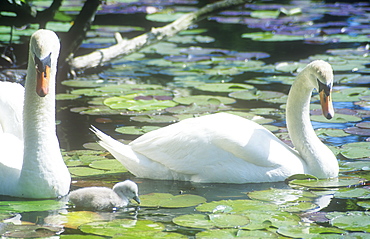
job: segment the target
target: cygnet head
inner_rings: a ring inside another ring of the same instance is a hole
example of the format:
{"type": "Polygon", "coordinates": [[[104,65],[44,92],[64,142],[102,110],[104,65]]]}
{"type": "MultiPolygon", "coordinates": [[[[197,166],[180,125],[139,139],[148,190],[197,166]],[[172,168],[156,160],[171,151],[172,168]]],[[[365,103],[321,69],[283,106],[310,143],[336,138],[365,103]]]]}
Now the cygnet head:
{"type": "Polygon", "coordinates": [[[138,196],[138,188],[137,184],[130,180],[126,180],[122,182],[120,182],[114,185],[113,190],[119,197],[123,198],[132,199],[136,201],[136,202],[140,204],[140,200],[138,196]]]}

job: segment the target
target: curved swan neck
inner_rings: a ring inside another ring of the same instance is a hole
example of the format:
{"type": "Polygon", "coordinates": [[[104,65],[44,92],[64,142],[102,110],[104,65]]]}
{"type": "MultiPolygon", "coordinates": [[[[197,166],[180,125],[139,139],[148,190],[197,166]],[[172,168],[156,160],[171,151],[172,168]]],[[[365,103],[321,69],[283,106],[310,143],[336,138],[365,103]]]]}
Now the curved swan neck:
{"type": "Polygon", "coordinates": [[[317,80],[311,70],[310,65],[309,65],[301,71],[298,75],[290,90],[287,102],[286,111],[286,118],[288,131],[293,144],[303,160],[305,161],[308,167],[308,172],[320,178],[334,177],[337,176],[337,169],[332,165],[337,165],[337,159],[328,147],[324,145],[316,135],[310,120],[310,105],[311,95],[314,88],[312,83],[317,80]]]}

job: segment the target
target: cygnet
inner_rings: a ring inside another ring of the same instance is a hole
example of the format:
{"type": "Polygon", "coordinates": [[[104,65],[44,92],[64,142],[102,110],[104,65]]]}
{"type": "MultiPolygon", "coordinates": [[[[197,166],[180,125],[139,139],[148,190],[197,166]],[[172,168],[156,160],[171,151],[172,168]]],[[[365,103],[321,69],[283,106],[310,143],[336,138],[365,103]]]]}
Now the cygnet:
{"type": "Polygon", "coordinates": [[[138,188],[137,184],[130,180],[125,180],[114,185],[112,189],[105,187],[91,187],[81,188],[73,191],[69,193],[68,197],[69,201],[73,203],[76,208],[81,208],[95,210],[110,210],[114,208],[126,207],[131,199],[135,200],[136,202],[140,204],[140,200],[138,196],[138,188]]]}

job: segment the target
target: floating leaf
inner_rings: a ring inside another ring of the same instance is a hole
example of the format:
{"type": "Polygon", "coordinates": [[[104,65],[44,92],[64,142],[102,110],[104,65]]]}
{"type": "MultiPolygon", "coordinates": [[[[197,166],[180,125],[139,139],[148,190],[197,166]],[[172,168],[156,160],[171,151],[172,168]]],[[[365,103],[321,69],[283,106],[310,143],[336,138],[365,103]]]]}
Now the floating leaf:
{"type": "Polygon", "coordinates": [[[152,123],[172,123],[178,121],[178,118],[168,115],[142,115],[138,116],[135,116],[130,118],[131,120],[139,122],[152,123]]]}
{"type": "Polygon", "coordinates": [[[334,193],[334,197],[337,198],[353,198],[366,199],[370,199],[370,190],[365,188],[355,188],[353,189],[341,189],[338,191],[334,193]]]}
{"type": "Polygon", "coordinates": [[[216,227],[221,228],[230,228],[239,227],[245,225],[249,223],[249,219],[246,217],[241,215],[227,214],[212,214],[208,215],[198,214],[187,214],[189,215],[184,215],[174,218],[173,222],[181,226],[197,228],[203,228],[207,229],[216,227]]]}
{"type": "Polygon", "coordinates": [[[230,93],[229,96],[237,99],[250,100],[258,100],[271,101],[271,99],[279,99],[273,102],[275,103],[279,103],[277,101],[281,102],[280,100],[283,99],[281,103],[285,103],[286,101],[286,97],[285,99],[286,94],[280,92],[270,91],[248,90],[246,91],[239,91],[230,93]]]}
{"type": "Polygon", "coordinates": [[[340,123],[355,122],[363,120],[361,118],[357,116],[344,114],[336,113],[332,119],[327,119],[321,115],[311,115],[311,120],[314,121],[328,123],[340,123]]]}
{"type": "Polygon", "coordinates": [[[328,189],[333,188],[346,187],[359,184],[360,183],[359,179],[348,179],[332,178],[334,179],[330,179],[310,180],[293,180],[289,182],[290,184],[307,187],[310,188],[326,188],[328,189]]]}
{"type": "Polygon", "coordinates": [[[95,221],[102,221],[103,217],[99,214],[95,212],[87,211],[72,211],[74,212],[70,212],[56,215],[51,215],[45,218],[45,222],[52,225],[62,225],[65,227],[76,229],[81,225],[87,223],[95,221]]]}
{"type": "Polygon", "coordinates": [[[255,18],[268,19],[273,19],[277,18],[280,14],[280,11],[278,10],[256,10],[251,12],[251,17],[255,18]]]}
{"type": "Polygon", "coordinates": [[[56,210],[61,209],[64,205],[64,203],[60,201],[56,200],[28,200],[26,201],[0,201],[0,211],[1,213],[8,212],[15,212],[19,213],[24,212],[43,211],[56,210]]]}
{"type": "Polygon", "coordinates": [[[101,175],[105,173],[105,171],[91,168],[87,167],[70,167],[69,169],[70,173],[76,176],[90,176],[101,175]]]}
{"type": "Polygon", "coordinates": [[[124,127],[119,127],[114,130],[122,134],[141,135],[151,131],[161,128],[162,127],[154,126],[145,126],[141,127],[131,126],[122,126],[124,127]]]}
{"type": "Polygon", "coordinates": [[[263,201],[267,201],[278,204],[283,204],[289,202],[298,201],[302,201],[306,200],[311,197],[312,198],[317,196],[312,193],[307,191],[290,189],[280,189],[270,188],[272,189],[255,191],[250,192],[246,195],[252,199],[255,199],[263,201]]]}
{"type": "Polygon", "coordinates": [[[369,153],[370,151],[370,142],[356,142],[352,143],[345,144],[341,147],[341,151],[340,152],[344,157],[352,159],[358,159],[370,157],[369,153]]]}
{"type": "Polygon", "coordinates": [[[93,161],[89,166],[96,169],[106,170],[110,171],[119,172],[127,172],[127,170],[118,160],[114,159],[107,159],[103,160],[93,161]]]}
{"type": "Polygon", "coordinates": [[[283,227],[278,228],[277,232],[282,235],[287,237],[298,238],[302,238],[313,237],[315,236],[319,238],[329,236],[329,234],[341,234],[346,232],[342,230],[337,228],[331,227],[327,227],[312,225],[307,226],[301,225],[297,226],[293,226],[283,227]]]}
{"type": "Polygon", "coordinates": [[[344,137],[349,135],[351,135],[345,132],[341,129],[325,128],[321,128],[316,130],[315,131],[318,136],[322,135],[332,137],[344,137]]]}
{"type": "Polygon", "coordinates": [[[110,221],[106,222],[105,221],[95,222],[84,224],[79,227],[80,230],[85,233],[90,233],[98,235],[111,236],[119,236],[124,234],[126,237],[138,235],[142,234],[146,232],[151,232],[155,233],[162,232],[165,228],[163,224],[159,222],[156,222],[148,220],[142,220],[120,219],[110,221]]]}
{"type": "Polygon", "coordinates": [[[120,97],[114,97],[108,98],[104,100],[104,104],[108,106],[112,109],[125,109],[135,111],[140,111],[157,110],[164,109],[169,107],[173,107],[177,105],[177,103],[171,100],[158,100],[154,99],[148,100],[135,100],[130,98],[132,97],[127,97],[124,96],[120,97]]]}
{"type": "Polygon", "coordinates": [[[235,100],[231,98],[227,97],[218,96],[204,95],[193,95],[195,96],[181,97],[175,97],[173,100],[178,103],[188,105],[192,104],[203,105],[210,105],[214,104],[218,105],[222,103],[223,104],[231,104],[235,103],[235,100]]]}
{"type": "Polygon", "coordinates": [[[194,87],[200,90],[206,91],[217,92],[231,92],[245,90],[255,88],[251,85],[245,84],[240,84],[234,83],[236,84],[230,83],[211,83],[207,84],[201,85],[194,87]]]}
{"type": "Polygon", "coordinates": [[[341,212],[331,213],[335,217],[330,220],[330,224],[337,227],[345,230],[354,231],[361,231],[370,232],[370,214],[369,212],[353,211],[349,211],[351,212],[347,212],[339,213],[341,212]]]}
{"type": "Polygon", "coordinates": [[[287,226],[299,225],[301,220],[302,219],[298,216],[291,213],[279,210],[275,210],[271,211],[252,211],[250,212],[246,211],[241,214],[244,215],[250,219],[250,223],[248,225],[241,227],[244,229],[253,230],[266,229],[270,227],[275,227],[277,228],[287,226]]]}
{"type": "Polygon", "coordinates": [[[171,12],[162,12],[158,13],[150,14],[146,15],[146,19],[151,21],[160,22],[172,22],[176,20],[185,14],[186,13],[178,12],[175,13],[171,12]]]}
{"type": "Polygon", "coordinates": [[[144,207],[156,207],[173,208],[177,208],[195,206],[205,202],[206,200],[205,198],[197,195],[185,194],[181,195],[177,195],[175,196],[171,194],[161,193],[150,193],[152,194],[141,195],[140,197],[141,203],[140,205],[144,207]]]}
{"type": "Polygon", "coordinates": [[[219,201],[211,201],[213,202],[203,204],[195,208],[199,211],[203,212],[218,213],[222,212],[223,213],[237,212],[254,211],[271,211],[276,210],[278,209],[278,205],[273,204],[254,200],[223,200],[219,201]]]}
{"type": "Polygon", "coordinates": [[[2,233],[2,237],[9,238],[48,238],[59,235],[59,234],[63,232],[63,228],[62,227],[58,227],[35,225],[22,225],[4,224],[4,233],[2,233]]]}
{"type": "Polygon", "coordinates": [[[294,41],[303,40],[304,38],[304,36],[286,35],[280,34],[276,34],[269,32],[255,32],[251,33],[246,33],[242,34],[242,38],[250,38],[255,41],[294,41]]]}

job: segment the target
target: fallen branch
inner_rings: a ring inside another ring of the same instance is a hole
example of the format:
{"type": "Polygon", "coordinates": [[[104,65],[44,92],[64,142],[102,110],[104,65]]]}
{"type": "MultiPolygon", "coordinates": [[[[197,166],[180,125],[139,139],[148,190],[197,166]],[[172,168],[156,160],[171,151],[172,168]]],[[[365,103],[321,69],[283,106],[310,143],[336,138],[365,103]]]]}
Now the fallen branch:
{"type": "Polygon", "coordinates": [[[190,13],[184,15],[175,21],[163,27],[158,28],[154,28],[149,32],[127,41],[121,40],[117,41],[117,44],[110,47],[97,50],[89,54],[72,59],[70,63],[71,69],[75,71],[83,71],[87,69],[105,65],[111,61],[136,52],[144,47],[151,45],[160,41],[171,37],[175,35],[179,32],[186,29],[197,21],[199,21],[212,14],[222,11],[231,7],[237,6],[252,1],[250,0],[226,0],[207,5],[197,11],[190,13]]]}

